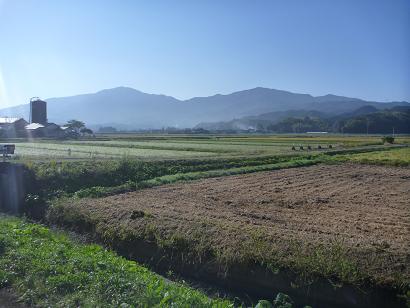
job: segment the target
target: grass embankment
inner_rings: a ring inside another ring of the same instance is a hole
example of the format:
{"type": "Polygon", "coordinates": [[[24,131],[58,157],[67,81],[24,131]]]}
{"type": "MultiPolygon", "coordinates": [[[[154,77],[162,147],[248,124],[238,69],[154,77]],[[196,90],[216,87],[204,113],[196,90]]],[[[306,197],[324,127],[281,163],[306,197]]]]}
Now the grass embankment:
{"type": "MultiPolygon", "coordinates": [[[[177,271],[184,267],[184,262],[199,266],[210,263],[219,268],[220,273],[228,273],[236,268],[252,268],[252,264],[265,267],[268,272],[277,273],[290,271],[300,277],[294,284],[303,287],[324,277],[336,286],[346,284],[358,286],[371,285],[385,286],[389,288],[396,288],[400,293],[409,290],[409,282],[408,272],[398,271],[392,263],[397,256],[389,256],[377,247],[363,251],[345,245],[343,235],[335,236],[334,241],[318,244],[298,238],[291,231],[286,238],[286,224],[282,238],[270,234],[272,228],[244,223],[231,223],[227,217],[226,220],[212,219],[209,216],[179,223],[166,215],[152,214],[150,210],[143,210],[137,206],[129,211],[120,209],[119,205],[125,202],[120,197],[116,203],[105,199],[106,206],[96,201],[95,205],[88,199],[68,199],[55,203],[49,210],[48,221],[83,233],[88,233],[101,242],[130,256],[138,255],[137,247],[143,243],[148,243],[155,246],[160,250],[160,254],[169,264],[170,268],[177,271]]],[[[306,229],[310,222],[306,221],[306,229]]]]}
{"type": "Polygon", "coordinates": [[[172,263],[178,264],[181,258],[192,263],[205,263],[211,261],[219,266],[221,272],[228,272],[235,267],[246,267],[251,264],[264,265],[266,269],[276,273],[289,268],[301,277],[300,281],[302,285],[308,284],[318,277],[334,277],[336,281],[359,285],[369,278],[368,273],[361,271],[358,263],[349,256],[349,251],[336,241],[332,244],[312,247],[307,243],[291,239],[286,243],[277,245],[274,238],[266,234],[264,228],[256,228],[252,225],[233,226],[229,224],[222,224],[205,218],[201,221],[177,227],[170,226],[159,218],[154,216],[147,212],[136,210],[130,214],[139,225],[122,223],[115,217],[108,217],[106,212],[91,210],[81,200],[67,199],[56,203],[51,207],[48,217],[49,222],[63,226],[82,232],[90,232],[94,237],[110,247],[117,249],[123,246],[132,247],[132,243],[141,241],[151,243],[159,247],[164,255],[172,261],[169,265],[172,269],[172,263]]]}
{"type": "Polygon", "coordinates": [[[20,219],[0,216],[0,288],[10,287],[20,296],[20,300],[30,305],[41,307],[167,307],[233,307],[229,301],[208,298],[205,294],[183,285],[166,281],[161,277],[136,263],[125,259],[96,245],[87,245],[75,243],[63,234],[53,232],[42,226],[28,223],[20,219]]]}

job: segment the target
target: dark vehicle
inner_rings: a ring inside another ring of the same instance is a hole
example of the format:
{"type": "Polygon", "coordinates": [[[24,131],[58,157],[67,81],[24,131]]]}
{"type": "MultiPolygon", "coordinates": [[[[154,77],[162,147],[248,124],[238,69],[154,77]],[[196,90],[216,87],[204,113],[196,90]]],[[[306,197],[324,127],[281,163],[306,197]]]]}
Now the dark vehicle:
{"type": "Polygon", "coordinates": [[[11,155],[13,155],[15,152],[15,145],[13,144],[0,144],[0,155],[1,153],[4,159],[8,156],[11,155]]]}

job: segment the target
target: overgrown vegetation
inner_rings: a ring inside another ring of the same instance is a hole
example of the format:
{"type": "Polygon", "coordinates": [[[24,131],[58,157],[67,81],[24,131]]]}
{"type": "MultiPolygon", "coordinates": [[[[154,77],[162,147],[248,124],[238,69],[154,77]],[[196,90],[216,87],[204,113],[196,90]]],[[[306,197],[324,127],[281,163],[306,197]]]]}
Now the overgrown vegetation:
{"type": "Polygon", "coordinates": [[[393,144],[395,139],[393,136],[385,136],[382,138],[382,142],[385,144],[387,143],[389,144],[393,144]]]}
{"type": "Polygon", "coordinates": [[[30,305],[41,307],[167,307],[230,307],[234,306],[228,301],[209,298],[204,294],[181,284],[172,283],[153,273],[132,261],[128,261],[123,258],[96,245],[89,245],[77,244],[62,234],[57,234],[42,226],[29,223],[19,219],[0,216],[0,288],[11,287],[16,291],[22,301],[30,305]]]}

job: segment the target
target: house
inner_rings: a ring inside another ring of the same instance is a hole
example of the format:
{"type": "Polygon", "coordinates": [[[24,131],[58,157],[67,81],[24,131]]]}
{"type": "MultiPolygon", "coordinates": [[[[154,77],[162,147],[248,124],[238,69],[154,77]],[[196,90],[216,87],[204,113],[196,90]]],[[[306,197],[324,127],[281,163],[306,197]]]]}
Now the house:
{"type": "Polygon", "coordinates": [[[25,126],[29,123],[22,118],[2,117],[0,117],[0,127],[2,134],[3,137],[8,138],[24,137],[26,135],[25,126]]]}

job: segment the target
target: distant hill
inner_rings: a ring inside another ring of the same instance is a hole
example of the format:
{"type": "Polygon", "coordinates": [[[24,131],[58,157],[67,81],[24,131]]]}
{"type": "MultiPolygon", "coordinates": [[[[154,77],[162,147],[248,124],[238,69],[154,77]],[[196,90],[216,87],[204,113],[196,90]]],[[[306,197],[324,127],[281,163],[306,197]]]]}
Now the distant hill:
{"type": "Polygon", "coordinates": [[[410,107],[397,108],[379,111],[365,115],[361,115],[342,120],[337,124],[339,127],[343,127],[343,131],[347,133],[376,133],[391,134],[393,131],[397,134],[410,133],[410,107]]]}
{"type": "MultiPolygon", "coordinates": [[[[273,121],[269,117],[284,118],[284,114],[290,117],[292,112],[306,113],[319,112],[331,116],[351,112],[363,106],[369,106],[379,109],[383,109],[409,105],[405,102],[394,102],[388,103],[370,102],[358,99],[332,95],[328,95],[315,97],[308,94],[300,94],[279,90],[263,88],[256,88],[232,93],[225,95],[220,94],[208,97],[198,97],[182,101],[170,96],[144,93],[128,87],[119,87],[100,91],[96,93],[59,98],[53,98],[45,99],[48,103],[48,117],[50,122],[63,123],[71,119],[80,119],[92,127],[109,126],[124,129],[175,127],[193,127],[199,123],[220,122],[243,118],[253,126],[254,116],[264,114],[268,117],[268,121],[273,121]]],[[[29,119],[29,108],[27,104],[0,110],[0,116],[17,116],[29,119]]]]}
{"type": "Polygon", "coordinates": [[[261,127],[265,127],[269,125],[275,124],[287,118],[295,117],[296,118],[312,117],[313,118],[323,118],[330,117],[330,115],[318,111],[310,110],[311,111],[303,110],[289,110],[287,111],[279,111],[267,113],[256,116],[249,116],[236,119],[229,121],[203,123],[199,123],[195,128],[200,128],[212,131],[224,131],[247,130],[256,130],[261,127]]]}
{"type": "Polygon", "coordinates": [[[307,111],[301,110],[297,111],[277,112],[264,114],[252,117],[245,117],[226,122],[206,123],[200,124],[195,128],[201,128],[210,131],[222,131],[229,132],[250,131],[284,133],[303,133],[311,131],[322,131],[340,133],[380,133],[387,134],[392,133],[394,128],[395,133],[410,133],[410,105],[408,106],[397,106],[390,109],[386,109],[380,110],[372,106],[363,106],[351,112],[345,113],[338,115],[333,115],[316,111],[307,111]]]}

